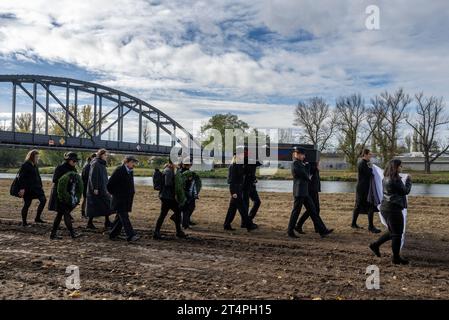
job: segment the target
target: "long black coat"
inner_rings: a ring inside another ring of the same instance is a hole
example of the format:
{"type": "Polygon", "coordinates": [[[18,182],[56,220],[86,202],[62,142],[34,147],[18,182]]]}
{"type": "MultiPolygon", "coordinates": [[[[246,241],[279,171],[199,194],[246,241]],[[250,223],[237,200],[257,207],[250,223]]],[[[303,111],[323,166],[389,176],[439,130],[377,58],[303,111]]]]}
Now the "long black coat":
{"type": "Polygon", "coordinates": [[[50,210],[48,211],[59,211],[67,209],[65,205],[59,202],[57,194],[57,188],[59,179],[67,173],[71,171],[77,172],[76,167],[74,167],[70,166],[67,162],[64,162],[64,163],[58,166],[55,170],[52,181],[53,181],[53,185],[50,196],[48,209],[50,210]]]}
{"type": "Polygon", "coordinates": [[[243,187],[245,170],[243,164],[239,164],[235,163],[230,165],[228,172],[228,182],[230,189],[230,193],[233,194],[238,194],[242,192],[243,187]]]}
{"type": "Polygon", "coordinates": [[[318,168],[316,163],[314,163],[310,165],[310,174],[311,178],[309,184],[309,193],[310,195],[315,194],[321,192],[321,184],[319,168],[318,168]]]}
{"type": "Polygon", "coordinates": [[[128,173],[127,169],[124,164],[115,169],[108,182],[107,187],[108,192],[112,195],[112,210],[119,212],[131,212],[132,210],[134,196],[135,192],[133,172],[128,173]]]}
{"type": "Polygon", "coordinates": [[[356,190],[356,206],[360,207],[362,212],[367,211],[372,206],[367,202],[370,186],[370,181],[373,176],[373,171],[368,165],[368,160],[362,159],[358,164],[358,180],[356,190]]]}
{"type": "Polygon", "coordinates": [[[309,165],[301,161],[297,160],[292,163],[291,171],[294,180],[293,187],[293,193],[294,197],[304,197],[309,196],[310,169],[309,165]]]}
{"type": "Polygon", "coordinates": [[[19,190],[25,190],[24,198],[36,199],[44,195],[45,195],[43,188],[42,182],[38,167],[34,165],[29,161],[25,161],[22,165],[19,172],[19,181],[18,179],[19,190]]]}
{"type": "Polygon", "coordinates": [[[86,213],[88,217],[92,217],[107,216],[112,213],[111,204],[111,200],[112,200],[107,188],[108,180],[108,175],[106,167],[106,161],[96,158],[90,163],[90,169],[87,190],[87,200],[86,213]],[[98,195],[94,195],[94,190],[98,190],[98,195]]]}

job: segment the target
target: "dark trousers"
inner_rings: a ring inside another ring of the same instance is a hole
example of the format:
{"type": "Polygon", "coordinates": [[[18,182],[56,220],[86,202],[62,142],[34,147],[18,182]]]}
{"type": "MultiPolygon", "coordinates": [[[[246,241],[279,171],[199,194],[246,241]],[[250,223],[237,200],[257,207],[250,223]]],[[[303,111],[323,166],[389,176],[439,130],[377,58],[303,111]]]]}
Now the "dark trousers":
{"type": "Polygon", "coordinates": [[[87,200],[87,196],[85,195],[84,194],[83,199],[81,205],[81,212],[83,217],[86,217],[86,212],[87,200]]]}
{"type": "Polygon", "coordinates": [[[312,200],[309,195],[304,197],[294,197],[294,205],[292,210],[290,219],[288,227],[288,233],[294,233],[294,228],[298,220],[299,215],[303,205],[304,205],[309,215],[313,222],[315,227],[320,234],[324,233],[327,229],[324,223],[318,214],[316,210],[312,200]]]}
{"type": "Polygon", "coordinates": [[[252,185],[247,187],[243,190],[243,201],[246,208],[250,212],[246,212],[251,220],[253,220],[257,214],[261,204],[261,201],[257,191],[256,185],[252,185]],[[253,207],[249,210],[250,199],[253,203],[253,207]]]}
{"type": "Polygon", "coordinates": [[[70,214],[71,210],[67,208],[62,208],[64,209],[58,209],[53,225],[51,234],[54,235],[56,234],[62,219],[63,218],[67,229],[71,234],[75,231],[73,231],[72,218],[70,214]]]}
{"type": "Polygon", "coordinates": [[[224,225],[226,227],[230,227],[235,217],[237,210],[238,210],[241,217],[241,222],[243,226],[248,226],[252,223],[248,216],[247,212],[247,208],[244,204],[243,198],[243,194],[242,192],[238,192],[237,194],[237,198],[233,198],[232,195],[230,201],[229,206],[225,220],[224,225]]]}
{"type": "Polygon", "coordinates": [[[184,228],[189,227],[191,219],[191,217],[196,207],[196,202],[195,198],[190,198],[192,199],[188,199],[182,209],[182,224],[184,228]]]}
{"type": "Polygon", "coordinates": [[[164,221],[170,210],[174,211],[173,212],[173,220],[175,224],[176,232],[179,233],[182,231],[181,228],[181,210],[177,201],[175,200],[165,199],[161,199],[161,210],[160,215],[156,223],[155,233],[159,233],[162,227],[164,221]]]}
{"type": "MultiPolygon", "coordinates": [[[[316,213],[319,217],[320,213],[320,207],[319,194],[318,192],[314,192],[310,194],[310,197],[315,207],[316,213]]],[[[306,210],[303,215],[299,218],[297,225],[298,228],[302,229],[304,224],[309,217],[310,217],[310,213],[309,210],[306,210]]],[[[315,232],[319,233],[319,229],[318,229],[316,224],[314,223],[315,232]]]]}
{"type": "Polygon", "coordinates": [[[365,213],[367,211],[369,228],[374,228],[374,208],[371,204],[363,205],[356,203],[353,213],[352,226],[354,226],[357,224],[357,220],[360,213],[365,213]]]}
{"type": "Polygon", "coordinates": [[[116,215],[115,219],[113,222],[111,231],[109,235],[111,239],[118,237],[122,230],[123,229],[124,229],[128,240],[132,238],[135,234],[135,232],[130,221],[128,212],[118,212],[116,215]]]}
{"type": "MultiPolygon", "coordinates": [[[[23,223],[26,224],[29,209],[32,203],[33,198],[31,197],[27,197],[25,196],[23,200],[24,200],[24,202],[23,207],[21,212],[22,218],[23,223]]],[[[40,195],[37,199],[39,202],[38,209],[37,207],[36,219],[40,219],[41,216],[45,206],[47,200],[46,199],[45,195],[40,195]]]]}
{"type": "Polygon", "coordinates": [[[385,219],[388,227],[388,231],[383,234],[375,243],[375,245],[380,246],[384,243],[390,240],[392,241],[392,248],[393,256],[397,259],[400,255],[401,246],[402,240],[402,236],[404,228],[404,221],[402,211],[401,209],[395,209],[391,210],[385,210],[381,213],[385,219]]]}

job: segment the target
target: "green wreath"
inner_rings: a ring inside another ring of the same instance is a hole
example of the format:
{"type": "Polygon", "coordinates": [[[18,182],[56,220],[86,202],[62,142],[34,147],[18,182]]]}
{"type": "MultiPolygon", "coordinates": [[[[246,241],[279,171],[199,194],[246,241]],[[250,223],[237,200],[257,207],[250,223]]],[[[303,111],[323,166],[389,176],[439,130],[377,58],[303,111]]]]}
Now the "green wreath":
{"type": "Polygon", "coordinates": [[[81,177],[75,172],[68,172],[59,179],[57,189],[58,200],[62,203],[73,207],[79,204],[83,190],[83,183],[81,177]],[[73,194],[69,189],[69,183],[75,183],[75,189],[73,194]]]}

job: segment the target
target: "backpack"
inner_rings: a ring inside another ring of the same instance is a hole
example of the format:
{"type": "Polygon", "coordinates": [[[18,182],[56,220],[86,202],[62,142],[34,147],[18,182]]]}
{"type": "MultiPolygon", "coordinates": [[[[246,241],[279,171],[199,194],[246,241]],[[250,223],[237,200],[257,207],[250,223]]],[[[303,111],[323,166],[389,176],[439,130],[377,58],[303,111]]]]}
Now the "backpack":
{"type": "Polygon", "coordinates": [[[159,169],[155,169],[153,176],[153,184],[154,190],[161,191],[163,187],[164,183],[164,175],[159,169]]]}
{"type": "Polygon", "coordinates": [[[15,197],[19,197],[20,188],[19,185],[19,181],[22,170],[23,167],[21,167],[15,178],[12,183],[10,189],[10,195],[15,197]]]}
{"type": "Polygon", "coordinates": [[[75,172],[72,171],[67,173],[60,178],[58,182],[57,191],[58,200],[65,205],[70,208],[75,208],[80,202],[81,197],[83,190],[83,183],[81,177],[75,172]]]}

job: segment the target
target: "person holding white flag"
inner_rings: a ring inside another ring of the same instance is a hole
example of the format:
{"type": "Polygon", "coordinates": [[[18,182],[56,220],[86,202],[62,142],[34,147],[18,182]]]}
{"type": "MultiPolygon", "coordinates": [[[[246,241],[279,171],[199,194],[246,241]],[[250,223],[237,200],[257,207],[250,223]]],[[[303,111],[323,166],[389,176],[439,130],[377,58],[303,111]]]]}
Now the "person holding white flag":
{"type": "Polygon", "coordinates": [[[402,169],[402,161],[395,159],[389,162],[385,170],[382,184],[383,188],[383,197],[380,209],[382,217],[384,218],[388,227],[388,231],[383,234],[377,241],[370,244],[370,248],[376,256],[381,257],[380,246],[384,243],[390,240],[392,241],[392,249],[393,255],[392,262],[395,264],[400,264],[407,265],[409,262],[401,257],[400,254],[405,221],[404,220],[403,209],[407,208],[407,195],[410,193],[412,184],[410,175],[408,175],[404,183],[400,176],[402,169]]]}

